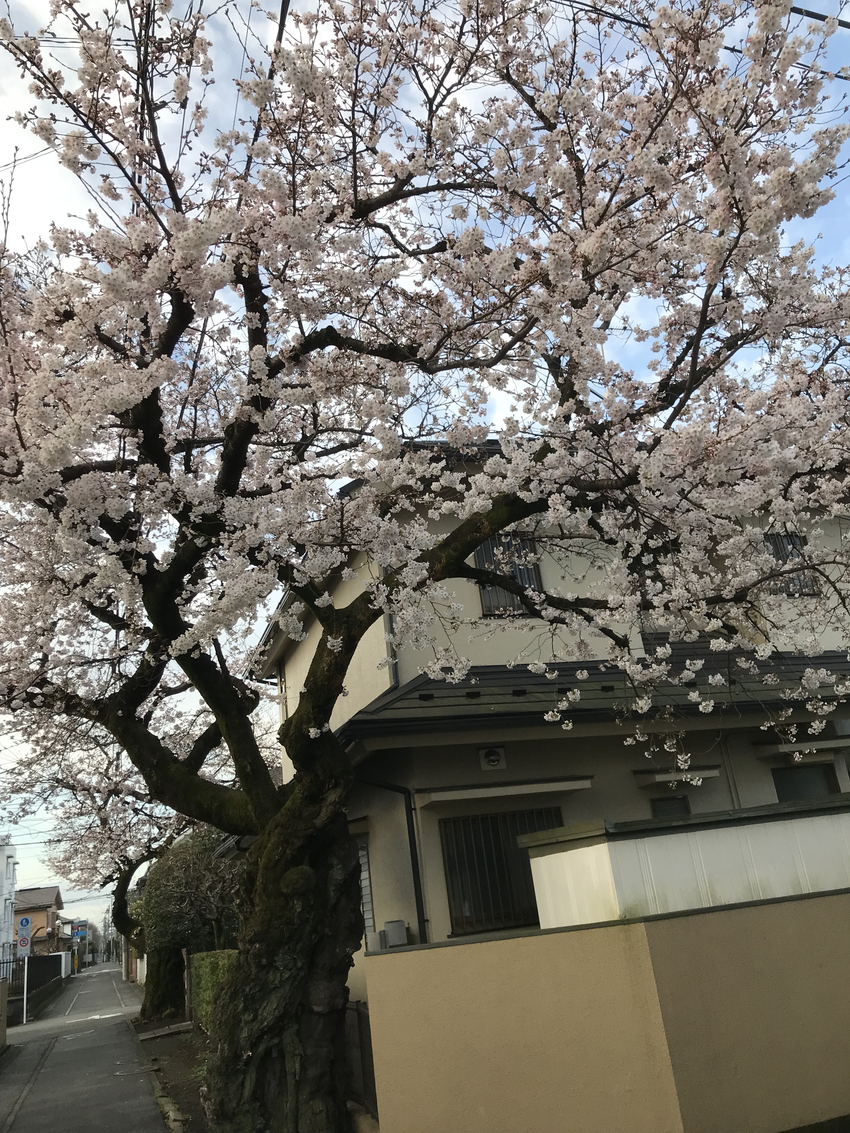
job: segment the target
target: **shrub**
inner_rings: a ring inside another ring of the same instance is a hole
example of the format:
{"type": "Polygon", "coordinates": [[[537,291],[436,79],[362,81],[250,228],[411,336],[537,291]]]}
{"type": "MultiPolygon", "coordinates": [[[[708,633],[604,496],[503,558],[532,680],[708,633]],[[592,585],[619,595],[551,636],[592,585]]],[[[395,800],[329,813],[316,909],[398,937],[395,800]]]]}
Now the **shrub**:
{"type": "Polygon", "coordinates": [[[160,859],[153,864],[147,874],[142,915],[146,948],[184,948],[193,953],[226,949],[235,946],[238,929],[236,898],[240,876],[244,869],[244,862],[238,859],[226,860],[215,858],[215,851],[222,840],[222,833],[209,827],[201,826],[174,843],[160,859]]]}
{"type": "Polygon", "coordinates": [[[219,990],[234,966],[238,953],[236,949],[194,954],[191,958],[191,981],[193,1018],[205,1032],[210,1033],[212,1014],[219,990]]]}

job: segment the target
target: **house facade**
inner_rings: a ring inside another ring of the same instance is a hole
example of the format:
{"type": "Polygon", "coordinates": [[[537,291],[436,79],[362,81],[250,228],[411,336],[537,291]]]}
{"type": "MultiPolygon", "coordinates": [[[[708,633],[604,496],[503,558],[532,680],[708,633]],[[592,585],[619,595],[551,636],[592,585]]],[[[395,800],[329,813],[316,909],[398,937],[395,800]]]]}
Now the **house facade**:
{"type": "Polygon", "coordinates": [[[15,940],[17,941],[20,917],[25,916],[30,918],[30,934],[32,954],[45,955],[63,950],[67,942],[67,937],[63,934],[60,913],[64,907],[59,886],[46,886],[17,890],[14,908],[15,926],[15,940]]]}
{"type": "MultiPolygon", "coordinates": [[[[562,654],[536,673],[542,625],[513,606],[511,595],[460,581],[454,587],[469,621],[457,646],[473,666],[457,684],[424,676],[427,656],[388,649],[389,621],[373,626],[358,650],[332,724],[357,765],[349,825],[359,844],[366,937],[349,982],[352,1001],[369,1006],[381,1133],[434,1133],[456,1127],[467,1133],[610,1133],[749,1129],[781,1133],[850,1114],[850,1088],[826,1089],[821,1079],[844,1080],[838,1047],[824,1037],[850,1013],[850,989],[836,936],[815,987],[803,948],[843,929],[850,912],[850,715],[841,704],[818,735],[804,738],[809,715],[803,704],[783,721],[801,725],[795,743],[775,723],[790,702],[783,695],[813,666],[850,676],[846,648],[824,636],[821,657],[776,656],[766,660],[672,643],[653,633],[632,643],[637,653],[670,647],[671,680],[657,690],[655,711],[637,723],[629,709],[636,695],[621,671],[600,660],[562,654]],[[751,1063],[735,1105],[755,1115],[746,1127],[721,1106],[706,1120],[705,1097],[713,1088],[679,1058],[679,1043],[693,1044],[719,1075],[736,1075],[742,1052],[725,1038],[737,1007],[750,1003],[746,1034],[774,1069],[751,1063]],[[766,1105],[767,1083],[798,1078],[794,1057],[816,1063],[815,1086],[766,1105]],[[769,979],[745,943],[770,932],[791,949],[776,958],[769,979]],[[699,1005],[723,983],[727,1016],[702,1029],[699,1005]],[[796,1049],[769,1005],[785,1002],[810,1047],[796,1049]],[[714,712],[702,713],[694,691],[714,701],[714,712]],[[564,702],[570,707],[558,722],[545,718],[564,702]],[[694,949],[694,966],[681,960],[680,947],[694,949]],[[565,1058],[581,1075],[565,1082],[565,1058]],[[737,955],[737,986],[725,964],[737,955]],[[716,936],[717,951],[699,949],[716,936]]],[[[262,676],[277,675],[283,714],[293,711],[317,638],[317,627],[306,625],[307,638],[293,642],[272,630],[264,638],[262,676]]],[[[341,580],[333,598],[343,606],[363,583],[341,580]]]]}
{"type": "Polygon", "coordinates": [[[14,915],[16,884],[16,851],[8,835],[1,835],[0,840],[0,963],[13,959],[13,944],[15,937],[15,924],[14,915]]]}

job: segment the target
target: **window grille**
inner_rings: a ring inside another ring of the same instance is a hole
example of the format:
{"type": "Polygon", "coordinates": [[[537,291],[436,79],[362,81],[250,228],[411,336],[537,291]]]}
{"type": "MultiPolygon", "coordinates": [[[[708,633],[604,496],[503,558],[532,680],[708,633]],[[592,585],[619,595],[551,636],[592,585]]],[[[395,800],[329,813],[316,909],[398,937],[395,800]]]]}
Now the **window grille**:
{"type": "MultiPolygon", "coordinates": [[[[791,532],[781,532],[765,534],[765,542],[771,554],[778,563],[785,565],[802,559],[805,546],[805,538],[799,534],[791,532]]],[[[783,594],[793,597],[818,596],[820,592],[817,577],[811,572],[802,570],[776,580],[772,588],[774,593],[783,594]]]]}
{"type": "Polygon", "coordinates": [[[837,794],[840,790],[833,762],[822,764],[806,764],[789,767],[772,768],[772,773],[778,801],[789,802],[815,799],[837,794]]]}
{"type": "Polygon", "coordinates": [[[690,801],[687,795],[665,795],[650,799],[652,817],[656,819],[670,819],[691,815],[690,801]]]}
{"type": "MultiPolygon", "coordinates": [[[[475,565],[478,569],[511,575],[521,586],[538,591],[542,590],[539,568],[536,562],[527,561],[535,554],[534,540],[528,536],[508,535],[488,539],[475,551],[474,558],[475,565]]],[[[518,611],[527,612],[519,596],[497,586],[479,585],[483,616],[504,616],[518,611]]]]}
{"type": "Polygon", "coordinates": [[[375,925],[368,851],[368,836],[362,835],[357,838],[360,869],[360,883],[362,908],[364,919],[364,932],[375,932],[375,925]]]}
{"type": "Polygon", "coordinates": [[[440,820],[440,830],[453,936],[516,927],[533,926],[539,923],[528,851],[517,846],[518,835],[560,827],[562,820],[560,808],[551,807],[504,813],[475,815],[440,820]]]}

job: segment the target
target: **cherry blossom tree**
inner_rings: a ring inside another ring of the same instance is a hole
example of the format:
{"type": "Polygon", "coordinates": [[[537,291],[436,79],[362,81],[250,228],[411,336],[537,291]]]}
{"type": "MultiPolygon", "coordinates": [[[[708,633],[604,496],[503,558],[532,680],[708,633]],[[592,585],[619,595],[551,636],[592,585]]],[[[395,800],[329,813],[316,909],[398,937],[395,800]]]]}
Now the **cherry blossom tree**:
{"type": "Polygon", "coordinates": [[[50,739],[42,733],[41,745],[31,749],[19,744],[15,761],[0,771],[1,821],[8,826],[49,813],[54,829],[45,842],[44,857],[56,874],[81,890],[97,889],[116,882],[120,874],[132,866],[131,875],[191,826],[184,817],[153,801],[144,781],[122,750],[106,734],[102,735],[85,720],[50,720],[50,739]]]}
{"type": "MultiPolygon", "coordinates": [[[[48,722],[49,741],[43,730],[38,747],[17,746],[17,759],[0,773],[0,823],[13,825],[32,817],[49,818],[53,828],[41,854],[54,873],[81,890],[100,890],[109,887],[112,893],[111,917],[113,925],[141,954],[145,952],[144,924],[133,916],[127,896],[135,877],[163,854],[179,836],[191,830],[191,820],[153,801],[142,777],[111,738],[88,721],[56,717],[48,722]]],[[[153,1002],[159,994],[155,968],[149,990],[153,1002]]]]}
{"type": "Polygon", "coordinates": [[[820,259],[792,227],[830,201],[849,127],[826,67],[835,20],[810,24],[777,0],[677,0],[669,5],[499,0],[327,0],[275,17],[238,80],[243,120],[207,122],[218,64],[230,49],[213,17],[174,18],[169,1],[131,0],[95,17],[72,0],[52,0],[49,27],[38,37],[0,26],[3,41],[37,101],[20,119],[82,179],[94,201],[85,221],[56,226],[26,257],[4,252],[0,282],[0,697],[38,759],[66,721],[82,721],[112,738],[160,805],[228,833],[258,835],[249,855],[239,962],[220,1002],[207,1085],[212,1117],[233,1129],[336,1133],[347,1128],[341,1040],[347,972],[361,936],[357,859],[344,818],[353,766],[328,724],[359,640],[388,611],[397,645],[432,646],[434,674],[462,673],[463,652],[438,646],[438,625],[456,618],[453,579],[503,586],[539,618],[550,658],[606,655],[646,688],[666,670],[665,650],[643,661],[630,653],[633,631],[645,626],[767,656],[776,649],[816,652],[823,628],[847,630],[847,551],[818,536],[824,523],[847,508],[847,269],[820,259]],[[262,689],[244,674],[251,641],[283,587],[292,598],[277,612],[282,630],[298,639],[308,615],[322,630],[297,708],[279,729],[295,778],[276,786],[256,734],[262,689]],[[486,539],[533,530],[537,551],[589,563],[585,577],[541,593],[520,584],[503,556],[484,569],[467,561],[486,539]],[[819,579],[818,592],[787,603],[782,580],[803,568],[819,579]],[[793,565],[770,555],[765,529],[798,536],[793,565]],[[75,66],[57,64],[47,42],[53,33],[78,40],[75,66]],[[362,593],[343,606],[333,599],[339,577],[364,578],[362,593]]]}

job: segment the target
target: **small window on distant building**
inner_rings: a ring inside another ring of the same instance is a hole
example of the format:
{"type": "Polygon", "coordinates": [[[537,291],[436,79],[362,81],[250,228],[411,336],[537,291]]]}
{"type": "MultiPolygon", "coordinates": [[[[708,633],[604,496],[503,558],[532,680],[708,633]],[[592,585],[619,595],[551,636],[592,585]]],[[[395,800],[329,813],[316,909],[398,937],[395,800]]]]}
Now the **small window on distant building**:
{"type": "Polygon", "coordinates": [[[358,835],[356,839],[358,846],[360,869],[360,881],[362,909],[364,918],[364,932],[375,932],[375,926],[368,849],[368,835],[358,835]]]}
{"type": "Polygon", "coordinates": [[[783,802],[801,801],[821,798],[840,793],[834,766],[831,762],[821,764],[805,764],[789,767],[779,767],[772,770],[778,801],[783,802]]]}
{"type": "Polygon", "coordinates": [[[656,819],[673,819],[690,815],[691,813],[690,801],[687,795],[679,795],[669,794],[650,799],[652,817],[656,819]]]}
{"type": "MultiPolygon", "coordinates": [[[[773,557],[782,565],[793,565],[795,560],[802,560],[805,546],[805,539],[802,535],[791,532],[765,534],[765,542],[773,557]]],[[[817,596],[820,592],[817,577],[811,572],[802,570],[797,572],[787,574],[776,580],[773,589],[775,593],[785,594],[792,597],[817,596]]]]}
{"type": "MultiPolygon", "coordinates": [[[[536,562],[528,561],[535,555],[535,547],[533,538],[513,534],[488,539],[475,551],[474,560],[476,568],[512,576],[522,587],[538,591],[542,590],[539,568],[536,562]]],[[[517,612],[528,612],[518,596],[500,587],[480,585],[482,612],[483,616],[505,616],[517,612]]]]}

